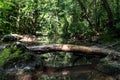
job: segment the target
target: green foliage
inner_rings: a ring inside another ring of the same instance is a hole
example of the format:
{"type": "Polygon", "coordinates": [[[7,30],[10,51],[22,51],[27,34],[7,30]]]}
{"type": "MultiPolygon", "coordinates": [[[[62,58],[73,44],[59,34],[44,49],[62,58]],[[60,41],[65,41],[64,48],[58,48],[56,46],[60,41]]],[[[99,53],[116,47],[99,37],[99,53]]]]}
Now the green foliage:
{"type": "Polygon", "coordinates": [[[118,22],[115,26],[119,31],[120,29],[120,22],[118,22]]]}
{"type": "Polygon", "coordinates": [[[14,7],[14,4],[12,2],[8,1],[4,0],[6,1],[2,0],[4,1],[0,1],[0,9],[7,10],[8,8],[8,10],[12,8],[13,5],[14,7]]]}
{"type": "Polygon", "coordinates": [[[8,17],[9,13],[9,11],[13,8],[11,7],[15,6],[12,2],[5,0],[1,1],[0,2],[0,33],[3,34],[11,32],[10,31],[10,29],[7,30],[8,26],[7,25],[12,23],[9,23],[8,17]]]}
{"type": "Polygon", "coordinates": [[[22,53],[22,51],[18,49],[12,45],[11,47],[10,45],[10,47],[3,50],[0,55],[0,66],[2,67],[6,66],[5,67],[8,65],[10,66],[17,65],[22,63],[26,63],[26,60],[27,62],[30,58],[30,55],[27,53],[22,53]]]}
{"type": "MultiPolygon", "coordinates": [[[[119,17],[120,11],[119,6],[120,2],[118,0],[114,1],[110,0],[111,1],[107,1],[113,16],[114,26],[110,26],[109,19],[109,12],[108,14],[105,8],[104,9],[103,1],[99,0],[80,0],[82,1],[77,0],[73,1],[74,0],[55,0],[57,1],[51,0],[21,0],[1,0],[0,3],[0,33],[3,34],[12,33],[31,34],[36,34],[36,32],[41,32],[41,34],[47,34],[50,36],[54,36],[61,35],[69,37],[75,37],[80,38],[82,34],[82,37],[94,36],[95,35],[98,33],[106,33],[106,31],[107,29],[107,32],[111,32],[111,28],[113,32],[115,32],[119,27],[119,23],[120,15],[119,17]],[[117,20],[119,21],[114,21],[117,20]]],[[[110,33],[112,34],[116,34],[117,33],[110,33]]]]}
{"type": "Polygon", "coordinates": [[[9,49],[6,49],[1,52],[0,57],[0,66],[2,66],[8,61],[11,59],[12,59],[19,56],[20,51],[18,50],[14,51],[16,52],[11,51],[10,47],[9,49]],[[14,53],[11,53],[12,52],[14,53]]]}

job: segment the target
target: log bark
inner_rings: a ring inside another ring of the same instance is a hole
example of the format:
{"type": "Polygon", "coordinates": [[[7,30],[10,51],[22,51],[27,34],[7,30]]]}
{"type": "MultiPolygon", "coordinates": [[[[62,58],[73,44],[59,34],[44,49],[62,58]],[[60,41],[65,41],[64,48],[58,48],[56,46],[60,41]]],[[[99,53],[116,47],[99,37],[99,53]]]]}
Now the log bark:
{"type": "MultiPolygon", "coordinates": [[[[34,52],[36,54],[41,54],[49,52],[63,51],[64,52],[76,52],[78,54],[92,55],[105,56],[109,55],[115,57],[120,57],[120,52],[118,52],[114,50],[107,49],[96,47],[91,47],[83,46],[68,44],[49,44],[49,45],[35,46],[27,47],[24,49],[28,49],[30,51],[34,52]]],[[[5,48],[5,46],[0,46],[0,50],[6,49],[5,48]]]]}
{"type": "Polygon", "coordinates": [[[38,54],[40,54],[48,52],[62,51],[65,52],[77,52],[79,54],[94,55],[98,55],[105,56],[109,55],[117,57],[120,57],[120,52],[115,51],[113,50],[101,48],[95,47],[80,46],[78,45],[64,44],[51,44],[49,45],[37,46],[27,47],[28,49],[38,54]]]}

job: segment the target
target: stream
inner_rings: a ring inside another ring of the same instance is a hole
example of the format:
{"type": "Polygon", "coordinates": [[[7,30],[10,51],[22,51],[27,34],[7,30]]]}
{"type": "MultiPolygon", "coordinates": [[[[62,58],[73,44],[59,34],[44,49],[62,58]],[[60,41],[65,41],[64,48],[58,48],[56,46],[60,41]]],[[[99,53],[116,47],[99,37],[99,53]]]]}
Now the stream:
{"type": "MultiPolygon", "coordinates": [[[[71,71],[70,73],[66,75],[67,74],[61,74],[49,75],[45,74],[40,76],[38,80],[120,80],[120,75],[113,75],[104,73],[104,70],[103,72],[98,70],[92,70],[88,71],[82,71],[84,72],[75,71],[77,72],[73,71],[73,74],[71,71]],[[118,79],[115,78],[117,77],[118,79]]],[[[69,52],[49,52],[51,53],[43,54],[40,56],[44,57],[45,65],[55,67],[59,67],[74,66],[79,65],[90,64],[93,62],[96,63],[96,59],[92,59],[92,62],[91,61],[91,60],[84,57],[83,56],[81,57],[74,55],[74,53],[70,54],[66,54],[69,52]],[[74,64],[73,66],[73,62],[75,62],[74,64]],[[75,60],[76,59],[78,60],[75,60]]],[[[85,45],[89,46],[94,44],[95,43],[84,44],[86,43],[78,42],[74,41],[70,39],[64,39],[59,37],[57,38],[50,37],[52,38],[45,36],[41,36],[37,38],[37,42],[27,43],[23,43],[27,46],[43,45],[48,44],[59,43],[74,44],[81,45],[85,45]]],[[[3,43],[2,45],[4,45],[3,43]]]]}
{"type": "MultiPolygon", "coordinates": [[[[79,72],[74,72],[67,75],[62,75],[64,74],[58,75],[44,75],[39,78],[41,80],[120,80],[120,79],[117,79],[115,78],[118,77],[120,78],[120,75],[110,75],[97,70],[92,70],[90,71],[81,73],[79,72]]],[[[67,54],[64,52],[56,52],[52,53],[48,53],[49,55],[49,57],[53,57],[54,58],[50,58],[47,62],[47,64],[51,65],[50,66],[60,67],[63,66],[61,67],[70,66],[72,65],[71,59],[77,58],[76,57],[76,56],[68,54],[67,54]],[[60,55],[55,55],[58,54],[60,55]]],[[[70,39],[56,38],[52,38],[45,37],[41,38],[37,38],[41,41],[43,40],[45,45],[46,44],[59,43],[75,44],[80,45],[88,45],[86,46],[94,45],[94,43],[87,43],[87,44],[83,42],[83,43],[79,41],[77,41],[77,42],[70,39]]],[[[87,64],[92,63],[88,60],[86,60],[86,58],[82,57],[84,58],[79,58],[77,62],[74,64],[77,65],[87,64]]]]}

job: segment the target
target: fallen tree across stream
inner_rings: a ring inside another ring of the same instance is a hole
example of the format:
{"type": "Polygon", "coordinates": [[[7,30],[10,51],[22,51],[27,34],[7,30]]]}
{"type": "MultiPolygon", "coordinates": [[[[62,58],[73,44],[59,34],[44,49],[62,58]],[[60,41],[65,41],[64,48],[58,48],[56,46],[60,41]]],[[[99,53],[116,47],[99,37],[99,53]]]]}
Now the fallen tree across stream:
{"type": "Polygon", "coordinates": [[[91,47],[83,46],[68,44],[48,44],[50,45],[36,46],[27,47],[28,49],[36,53],[36,54],[40,54],[48,52],[62,51],[65,52],[75,52],[78,54],[95,55],[98,55],[103,56],[110,55],[116,57],[120,57],[120,52],[115,51],[113,50],[107,49],[96,47],[91,47]]]}
{"type": "MultiPolygon", "coordinates": [[[[54,52],[58,51],[67,52],[76,52],[78,54],[92,55],[105,56],[109,55],[115,57],[120,57],[120,52],[118,52],[114,50],[107,49],[96,47],[90,47],[77,45],[67,44],[52,44],[46,45],[36,46],[32,46],[28,47],[23,45],[24,44],[17,44],[17,46],[22,47],[24,49],[28,49],[30,51],[34,52],[36,54],[41,54],[49,52],[54,52]]],[[[2,50],[6,48],[5,46],[0,46],[0,50],[2,50]]]]}

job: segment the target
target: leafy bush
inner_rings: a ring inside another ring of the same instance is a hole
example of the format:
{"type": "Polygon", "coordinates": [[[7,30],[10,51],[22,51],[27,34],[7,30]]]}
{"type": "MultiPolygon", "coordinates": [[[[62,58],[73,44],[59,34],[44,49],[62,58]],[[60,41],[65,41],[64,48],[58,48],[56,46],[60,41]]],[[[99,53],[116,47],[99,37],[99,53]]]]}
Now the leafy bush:
{"type": "Polygon", "coordinates": [[[31,59],[32,60],[31,58],[34,57],[26,52],[23,53],[23,51],[17,48],[13,45],[10,46],[10,47],[3,50],[0,55],[0,66],[2,67],[6,67],[4,68],[9,67],[14,67],[15,65],[20,66],[26,63],[31,59]],[[9,65],[9,66],[8,67],[8,65],[9,65]]]}

